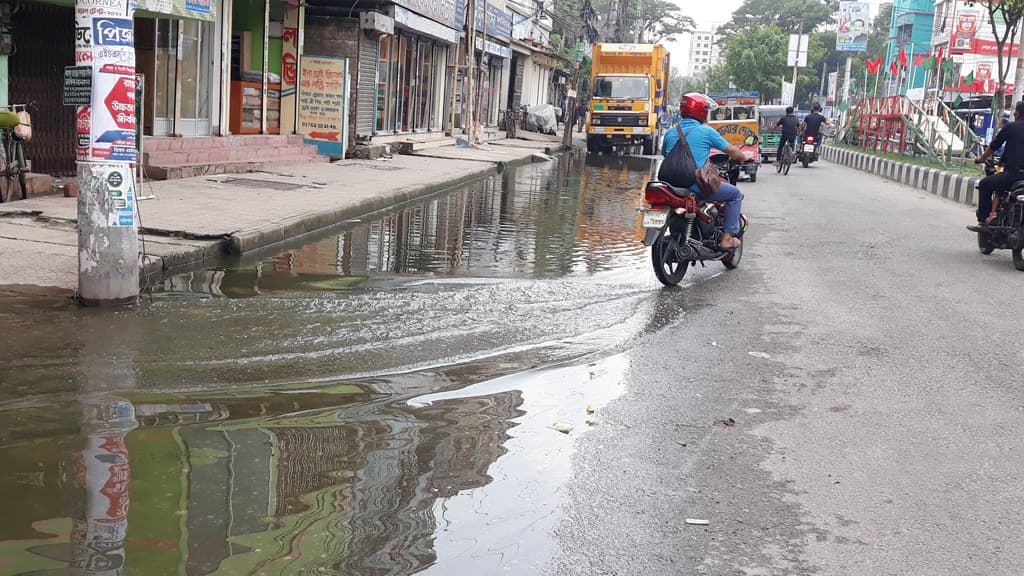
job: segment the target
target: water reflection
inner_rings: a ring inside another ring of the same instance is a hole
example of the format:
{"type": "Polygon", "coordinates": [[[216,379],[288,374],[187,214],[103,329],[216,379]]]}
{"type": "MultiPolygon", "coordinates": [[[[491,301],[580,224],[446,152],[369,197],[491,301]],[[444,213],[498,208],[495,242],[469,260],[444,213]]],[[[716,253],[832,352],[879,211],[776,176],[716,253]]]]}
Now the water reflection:
{"type": "Polygon", "coordinates": [[[639,237],[636,209],[642,205],[642,185],[652,176],[653,164],[651,159],[628,157],[594,159],[582,154],[569,154],[554,162],[539,163],[508,170],[501,175],[363,222],[351,224],[316,241],[308,242],[275,255],[240,259],[223,269],[177,276],[157,284],[156,291],[197,292],[241,298],[283,290],[351,290],[365,285],[367,279],[384,275],[432,275],[507,278],[556,278],[636,266],[645,256],[639,237]]]}

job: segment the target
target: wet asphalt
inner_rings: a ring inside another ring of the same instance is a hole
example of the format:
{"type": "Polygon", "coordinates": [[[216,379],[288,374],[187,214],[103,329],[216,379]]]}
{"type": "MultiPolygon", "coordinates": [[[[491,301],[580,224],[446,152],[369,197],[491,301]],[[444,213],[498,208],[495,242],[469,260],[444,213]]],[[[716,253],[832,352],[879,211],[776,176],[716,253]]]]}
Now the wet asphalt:
{"type": "Polygon", "coordinates": [[[0,359],[0,454],[6,463],[0,490],[10,515],[0,531],[0,574],[59,573],[69,567],[100,566],[102,573],[197,574],[689,574],[734,575],[1020,574],[1024,571],[1020,463],[1024,371],[1014,289],[1024,278],[1005,252],[980,256],[968,231],[970,209],[882,179],[825,163],[740,184],[751,223],[741,267],[729,273],[718,263],[693,270],[680,288],[662,288],[654,279],[636,229],[640,188],[654,167],[649,159],[566,156],[557,163],[534,164],[461,190],[343,225],[315,239],[159,281],[136,310],[112,314],[77,310],[60,301],[7,295],[0,302],[5,331],[0,359]]]}

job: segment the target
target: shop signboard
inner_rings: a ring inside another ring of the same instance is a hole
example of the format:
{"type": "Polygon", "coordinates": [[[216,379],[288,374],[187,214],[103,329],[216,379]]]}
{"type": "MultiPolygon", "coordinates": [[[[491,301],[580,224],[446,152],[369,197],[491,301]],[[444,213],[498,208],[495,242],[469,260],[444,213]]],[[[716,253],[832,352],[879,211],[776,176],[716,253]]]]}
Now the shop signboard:
{"type": "Polygon", "coordinates": [[[216,7],[215,0],[137,0],[137,9],[153,13],[209,21],[216,21],[216,7]]]}
{"type": "Polygon", "coordinates": [[[63,106],[87,106],[91,104],[92,81],[93,72],[91,66],[66,66],[64,72],[63,106]]]}
{"type": "Polygon", "coordinates": [[[513,18],[511,13],[497,6],[492,2],[485,2],[485,0],[476,0],[476,20],[477,30],[482,30],[484,27],[484,15],[486,12],[486,29],[487,35],[501,42],[510,43],[512,38],[512,22],[513,18]]]}
{"type": "Polygon", "coordinates": [[[390,14],[396,24],[428,36],[442,40],[450,44],[459,44],[461,37],[459,30],[454,29],[430,19],[426,18],[414,13],[409,10],[398,5],[394,5],[390,14]]]}
{"type": "Polygon", "coordinates": [[[393,0],[395,4],[451,28],[461,29],[465,21],[465,0],[393,0]],[[461,14],[461,21],[458,19],[461,14]],[[461,3],[461,13],[459,7],[461,3]]]}
{"type": "Polygon", "coordinates": [[[867,50],[867,44],[871,21],[870,16],[870,4],[866,2],[844,1],[840,2],[838,29],[836,36],[836,51],[862,52],[867,50]]]}
{"type": "Polygon", "coordinates": [[[287,5],[285,9],[285,18],[282,36],[282,64],[280,106],[280,130],[282,134],[290,134],[295,132],[295,109],[298,73],[298,59],[300,52],[298,27],[299,11],[298,7],[287,5]]]}
{"type": "Polygon", "coordinates": [[[319,154],[335,157],[344,157],[345,147],[348,137],[348,71],[348,62],[347,58],[309,55],[303,55],[299,79],[297,120],[299,133],[304,137],[304,142],[317,145],[319,154]]]}
{"type": "Polygon", "coordinates": [[[104,17],[93,17],[92,28],[93,68],[92,101],[96,104],[91,111],[90,150],[88,155],[91,160],[108,161],[135,162],[137,157],[136,143],[135,60],[133,22],[131,18],[104,17]]]}

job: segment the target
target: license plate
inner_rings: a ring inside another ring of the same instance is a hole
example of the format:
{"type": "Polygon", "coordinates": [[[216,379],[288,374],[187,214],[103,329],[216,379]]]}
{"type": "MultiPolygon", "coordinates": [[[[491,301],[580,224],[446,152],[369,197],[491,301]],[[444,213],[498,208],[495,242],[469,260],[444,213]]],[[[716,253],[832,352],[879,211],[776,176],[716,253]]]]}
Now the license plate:
{"type": "Polygon", "coordinates": [[[659,229],[663,227],[667,221],[668,211],[660,210],[643,210],[643,217],[642,226],[645,228],[652,228],[659,229]]]}
{"type": "Polygon", "coordinates": [[[812,144],[805,144],[803,150],[804,152],[813,153],[815,150],[815,146],[812,144]]]}

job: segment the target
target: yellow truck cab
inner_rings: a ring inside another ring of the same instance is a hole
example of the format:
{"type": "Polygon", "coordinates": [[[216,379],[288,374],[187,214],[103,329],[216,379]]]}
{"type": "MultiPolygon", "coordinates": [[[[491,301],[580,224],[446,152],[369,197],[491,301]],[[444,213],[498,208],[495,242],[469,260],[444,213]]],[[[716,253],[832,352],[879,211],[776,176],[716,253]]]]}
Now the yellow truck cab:
{"type": "Polygon", "coordinates": [[[600,43],[593,46],[590,109],[586,126],[588,152],[595,153],[617,147],[641,146],[644,155],[655,154],[660,147],[661,131],[659,116],[664,109],[669,75],[669,56],[665,46],[650,44],[616,44],[600,43]]]}

